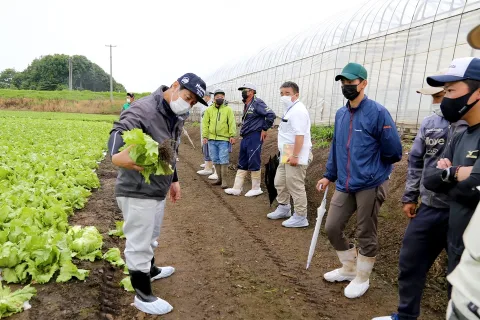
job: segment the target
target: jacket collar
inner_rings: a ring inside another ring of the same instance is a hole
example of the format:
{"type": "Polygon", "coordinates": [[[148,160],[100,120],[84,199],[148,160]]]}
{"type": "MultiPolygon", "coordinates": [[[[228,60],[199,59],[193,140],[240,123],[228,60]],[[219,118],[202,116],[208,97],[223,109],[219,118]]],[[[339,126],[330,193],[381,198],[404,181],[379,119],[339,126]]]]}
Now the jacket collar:
{"type": "Polygon", "coordinates": [[[359,107],[353,108],[350,106],[350,101],[347,101],[346,107],[350,112],[352,111],[356,112],[355,111],[361,108],[364,104],[367,99],[368,101],[368,96],[366,95],[364,95],[364,97],[358,106],[359,107]]]}

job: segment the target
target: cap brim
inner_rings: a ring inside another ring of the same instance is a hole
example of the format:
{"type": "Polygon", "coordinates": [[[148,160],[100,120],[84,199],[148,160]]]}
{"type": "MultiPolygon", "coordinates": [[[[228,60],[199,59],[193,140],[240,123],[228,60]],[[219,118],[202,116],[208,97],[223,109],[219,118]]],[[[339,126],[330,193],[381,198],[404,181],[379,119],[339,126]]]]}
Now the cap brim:
{"type": "Polygon", "coordinates": [[[197,95],[196,94],[197,100],[197,102],[202,104],[206,106],[208,106],[207,102],[204,101],[204,99],[197,95]]]}
{"type": "Polygon", "coordinates": [[[470,45],[471,46],[476,49],[480,49],[480,25],[478,25],[478,26],[472,29],[469,33],[467,37],[467,40],[470,45]]]}
{"type": "Polygon", "coordinates": [[[342,79],[353,80],[361,78],[357,75],[356,75],[349,73],[341,73],[335,77],[335,81],[338,81],[342,79]]]}
{"type": "Polygon", "coordinates": [[[450,75],[438,75],[440,76],[435,76],[427,77],[427,84],[433,87],[441,87],[445,85],[445,83],[461,81],[467,79],[466,77],[462,77],[450,75]]]}
{"type": "Polygon", "coordinates": [[[252,89],[250,88],[244,87],[240,87],[239,86],[238,91],[241,91],[245,89],[252,89]]]}
{"type": "Polygon", "coordinates": [[[427,88],[422,88],[416,91],[418,93],[425,95],[434,95],[443,91],[444,90],[443,87],[425,87],[427,88]]]}

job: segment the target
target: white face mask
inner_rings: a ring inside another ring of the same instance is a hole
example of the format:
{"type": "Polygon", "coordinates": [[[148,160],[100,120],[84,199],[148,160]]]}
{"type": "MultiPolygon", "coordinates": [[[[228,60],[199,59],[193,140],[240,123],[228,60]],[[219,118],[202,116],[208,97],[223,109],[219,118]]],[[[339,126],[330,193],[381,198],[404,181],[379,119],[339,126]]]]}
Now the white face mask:
{"type": "MultiPolygon", "coordinates": [[[[175,101],[171,100],[170,105],[171,110],[177,115],[181,115],[185,114],[189,111],[190,107],[190,104],[183,99],[179,94],[178,97],[175,101]]],[[[177,89],[177,92],[179,92],[179,89],[177,89]]]]}
{"type": "Polygon", "coordinates": [[[132,99],[128,98],[126,99],[127,103],[130,103],[132,101],[130,100],[132,99]]]}
{"type": "Polygon", "coordinates": [[[443,114],[440,107],[441,104],[440,103],[436,103],[431,105],[432,111],[439,116],[443,117],[443,114]]]}
{"type": "Polygon", "coordinates": [[[281,104],[283,107],[284,108],[284,112],[286,112],[288,108],[289,108],[293,105],[293,101],[292,103],[291,99],[293,97],[289,96],[281,96],[280,99],[281,104]]]}

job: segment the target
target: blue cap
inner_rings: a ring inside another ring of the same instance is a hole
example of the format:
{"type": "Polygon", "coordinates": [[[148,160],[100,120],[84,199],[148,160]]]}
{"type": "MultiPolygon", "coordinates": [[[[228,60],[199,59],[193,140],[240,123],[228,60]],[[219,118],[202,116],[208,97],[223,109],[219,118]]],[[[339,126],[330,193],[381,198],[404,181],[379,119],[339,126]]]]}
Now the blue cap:
{"type": "Polygon", "coordinates": [[[454,59],[451,63],[448,69],[444,75],[440,75],[427,77],[427,82],[430,86],[435,87],[445,86],[444,85],[449,82],[455,82],[469,79],[474,80],[480,81],[480,59],[472,57],[462,58],[454,59]]]}
{"type": "Polygon", "coordinates": [[[208,104],[203,99],[206,93],[206,83],[199,77],[193,73],[187,73],[177,79],[180,84],[184,86],[187,90],[191,91],[197,98],[198,102],[206,106],[208,106],[208,104]]]}

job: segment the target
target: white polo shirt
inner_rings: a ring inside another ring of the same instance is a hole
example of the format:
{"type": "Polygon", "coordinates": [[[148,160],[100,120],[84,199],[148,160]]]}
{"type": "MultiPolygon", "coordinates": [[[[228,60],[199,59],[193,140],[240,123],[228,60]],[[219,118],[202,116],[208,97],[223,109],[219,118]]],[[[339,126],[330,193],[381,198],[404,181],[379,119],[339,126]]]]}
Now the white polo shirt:
{"type": "Polygon", "coordinates": [[[300,135],[304,136],[304,142],[299,155],[299,164],[304,165],[308,165],[308,161],[312,146],[310,129],[311,131],[311,126],[310,117],[307,109],[303,103],[297,100],[292,107],[291,107],[284,113],[283,118],[279,126],[278,137],[278,148],[281,153],[285,144],[289,144],[294,145],[295,141],[295,136],[300,135]]]}

